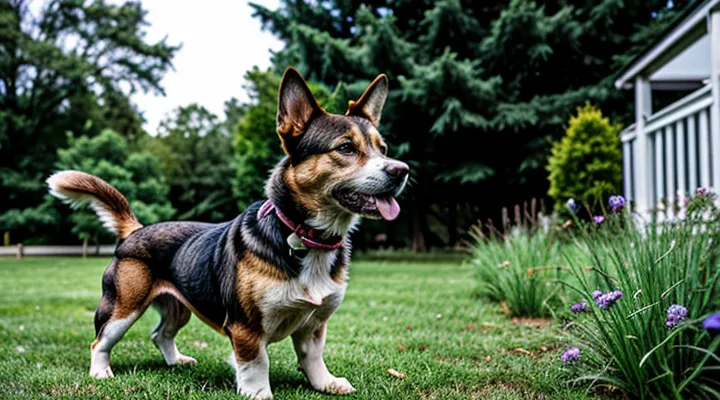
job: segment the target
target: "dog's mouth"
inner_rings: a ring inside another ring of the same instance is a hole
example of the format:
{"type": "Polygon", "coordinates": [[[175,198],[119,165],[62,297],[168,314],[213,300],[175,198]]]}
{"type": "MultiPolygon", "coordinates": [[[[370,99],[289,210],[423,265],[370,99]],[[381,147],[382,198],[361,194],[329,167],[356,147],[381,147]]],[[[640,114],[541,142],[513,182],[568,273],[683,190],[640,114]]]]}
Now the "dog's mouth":
{"type": "Polygon", "coordinates": [[[400,206],[391,192],[374,194],[367,194],[355,191],[347,190],[343,190],[335,193],[334,197],[339,204],[346,209],[352,212],[366,217],[378,219],[382,218],[388,221],[396,220],[400,212],[400,206]]]}

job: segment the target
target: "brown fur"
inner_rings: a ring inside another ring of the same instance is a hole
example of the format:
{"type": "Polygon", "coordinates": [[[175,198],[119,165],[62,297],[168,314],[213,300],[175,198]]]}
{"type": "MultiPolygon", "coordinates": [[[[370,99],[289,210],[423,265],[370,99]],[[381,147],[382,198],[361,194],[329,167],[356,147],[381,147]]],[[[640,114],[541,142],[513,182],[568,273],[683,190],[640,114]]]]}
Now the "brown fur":
{"type": "Polygon", "coordinates": [[[347,266],[344,265],[334,270],[331,276],[331,279],[337,283],[341,284],[347,282],[348,278],[349,278],[348,273],[347,266]]]}
{"type": "Polygon", "coordinates": [[[315,155],[310,157],[297,166],[290,166],[284,174],[285,181],[297,202],[308,211],[315,213],[332,205],[327,203],[329,195],[334,187],[327,182],[343,182],[359,172],[368,160],[368,154],[371,150],[371,145],[367,143],[357,127],[353,125],[351,129],[342,137],[337,139],[333,145],[339,145],[346,140],[350,139],[359,153],[357,158],[350,159],[336,152],[315,155]]]}
{"type": "Polygon", "coordinates": [[[258,303],[263,294],[280,282],[287,281],[289,278],[280,271],[251,253],[247,253],[245,257],[237,263],[236,291],[241,307],[248,318],[248,329],[253,331],[258,334],[262,334],[261,314],[258,303]]]}
{"type": "Polygon", "coordinates": [[[103,180],[90,174],[78,171],[63,171],[53,176],[57,185],[54,190],[64,196],[72,198],[73,195],[88,196],[96,198],[105,209],[112,214],[117,229],[117,234],[120,239],[124,239],[132,232],[142,227],[132,211],[129,204],[123,195],[115,188],[103,180]]]}
{"type": "Polygon", "coordinates": [[[238,361],[253,361],[258,355],[261,344],[262,334],[255,331],[242,324],[238,323],[225,327],[225,331],[232,343],[235,354],[238,361]]]}
{"type": "Polygon", "coordinates": [[[153,281],[150,269],[143,263],[137,260],[131,259],[124,259],[119,262],[116,270],[115,281],[117,292],[117,298],[115,305],[113,316],[115,318],[125,318],[135,311],[143,312],[149,305],[151,300],[150,296],[153,286],[153,281]]]}

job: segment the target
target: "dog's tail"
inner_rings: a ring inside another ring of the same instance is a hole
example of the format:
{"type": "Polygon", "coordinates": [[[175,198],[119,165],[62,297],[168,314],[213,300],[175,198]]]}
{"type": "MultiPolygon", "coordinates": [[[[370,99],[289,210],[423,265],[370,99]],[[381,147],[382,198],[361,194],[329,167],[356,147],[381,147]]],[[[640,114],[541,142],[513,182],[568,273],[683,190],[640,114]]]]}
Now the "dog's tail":
{"type": "Polygon", "coordinates": [[[89,202],[103,224],[103,226],[123,239],[142,227],[132,211],[126,198],[114,187],[98,177],[79,171],[68,170],[55,173],[46,180],[51,194],[67,203],[73,208],[77,208],[89,202]]]}

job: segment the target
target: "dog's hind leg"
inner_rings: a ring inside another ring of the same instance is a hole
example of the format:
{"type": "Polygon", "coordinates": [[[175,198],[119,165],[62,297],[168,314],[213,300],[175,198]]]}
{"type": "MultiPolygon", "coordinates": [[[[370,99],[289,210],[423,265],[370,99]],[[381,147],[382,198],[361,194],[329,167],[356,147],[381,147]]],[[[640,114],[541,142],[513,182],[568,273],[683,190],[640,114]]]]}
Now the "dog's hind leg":
{"type": "Polygon", "coordinates": [[[161,352],[168,366],[169,365],[184,364],[188,363],[195,364],[198,362],[193,358],[182,354],[178,351],[175,341],[175,337],[179,330],[187,324],[191,316],[191,311],[178,300],[170,295],[166,294],[158,297],[152,303],[153,307],[157,309],[161,316],[161,320],[159,324],[155,329],[151,338],[153,342],[161,352]]]}
{"type": "Polygon", "coordinates": [[[103,294],[95,314],[96,339],[91,346],[91,360],[90,375],[95,378],[108,378],[114,376],[110,367],[110,353],[113,347],[147,308],[152,287],[152,276],[150,271],[144,263],[136,260],[114,260],[103,274],[103,294]]]}

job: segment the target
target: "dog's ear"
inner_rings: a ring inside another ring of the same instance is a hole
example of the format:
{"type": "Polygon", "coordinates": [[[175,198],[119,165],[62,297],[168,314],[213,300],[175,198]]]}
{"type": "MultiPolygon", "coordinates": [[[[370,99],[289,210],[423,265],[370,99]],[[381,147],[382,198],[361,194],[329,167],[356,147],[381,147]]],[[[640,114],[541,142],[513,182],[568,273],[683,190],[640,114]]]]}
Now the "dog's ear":
{"type": "Polygon", "coordinates": [[[322,110],[315,100],[305,81],[298,71],[292,67],[288,67],[283,76],[279,91],[277,118],[277,131],[281,138],[285,147],[288,140],[301,136],[306,130],[311,120],[322,110]]]}
{"type": "Polygon", "coordinates": [[[378,127],[381,116],[382,110],[388,95],[388,79],[385,74],[381,74],[370,84],[358,101],[350,101],[346,115],[353,115],[363,117],[369,120],[374,126],[378,127]]]}

